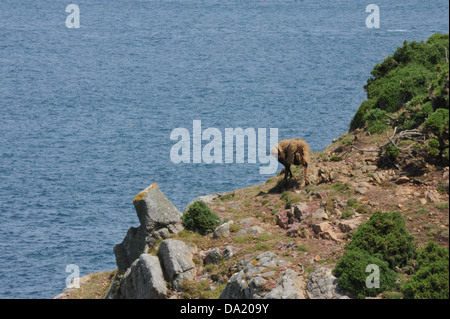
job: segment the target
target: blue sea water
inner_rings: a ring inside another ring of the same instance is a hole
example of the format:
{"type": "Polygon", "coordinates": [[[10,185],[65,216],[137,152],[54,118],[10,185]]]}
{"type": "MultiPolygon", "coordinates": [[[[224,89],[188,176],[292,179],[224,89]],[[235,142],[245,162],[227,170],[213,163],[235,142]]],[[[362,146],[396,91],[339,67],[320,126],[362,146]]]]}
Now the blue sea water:
{"type": "Polygon", "coordinates": [[[279,139],[301,137],[316,151],[322,150],[335,138],[346,132],[351,119],[365,96],[363,87],[373,67],[405,41],[423,41],[435,32],[448,33],[449,3],[443,0],[423,1],[416,0],[398,1],[376,0],[380,10],[380,29],[368,29],[365,23],[367,1],[283,0],[140,0],[120,1],[0,0],[0,298],[51,298],[65,288],[66,264],[79,265],[81,275],[116,268],[113,247],[122,241],[128,228],[139,224],[132,202],[134,195],[155,181],[180,211],[194,197],[215,192],[224,192],[263,182],[270,176],[259,174],[259,164],[174,164],[168,155],[175,142],[170,140],[171,130],[180,127],[192,131],[193,120],[201,120],[203,128],[278,128],[279,139]],[[65,8],[70,2],[79,5],[81,17],[79,29],[67,29],[65,8]]]}

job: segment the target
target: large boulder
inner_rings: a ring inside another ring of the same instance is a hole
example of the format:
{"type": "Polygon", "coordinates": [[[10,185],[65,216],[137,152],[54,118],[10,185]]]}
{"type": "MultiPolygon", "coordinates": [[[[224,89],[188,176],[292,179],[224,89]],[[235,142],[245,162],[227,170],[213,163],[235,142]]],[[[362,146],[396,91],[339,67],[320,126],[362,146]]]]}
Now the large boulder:
{"type": "Polygon", "coordinates": [[[135,196],[133,202],[141,225],[144,225],[147,229],[156,230],[178,222],[181,218],[182,214],[167,198],[160,190],[157,184],[155,182],[135,196]]]}
{"type": "Polygon", "coordinates": [[[193,261],[193,258],[190,247],[182,241],[171,239],[166,239],[160,244],[158,255],[164,270],[166,280],[172,283],[172,287],[177,290],[181,290],[181,280],[192,280],[195,275],[195,265],[193,261]]]}
{"type": "Polygon", "coordinates": [[[139,258],[135,260],[129,269],[125,273],[120,286],[120,298],[127,299],[161,299],[166,297],[166,283],[163,276],[163,272],[158,258],[149,254],[142,254],[139,258]]]}
{"type": "Polygon", "coordinates": [[[114,247],[114,251],[116,258],[116,263],[120,271],[125,271],[143,253],[147,252],[148,249],[154,242],[153,238],[167,237],[169,233],[173,233],[178,231],[180,227],[182,214],[166,197],[160,190],[157,184],[154,183],[134,197],[133,203],[140,223],[140,227],[131,227],[122,242],[114,247]]]}

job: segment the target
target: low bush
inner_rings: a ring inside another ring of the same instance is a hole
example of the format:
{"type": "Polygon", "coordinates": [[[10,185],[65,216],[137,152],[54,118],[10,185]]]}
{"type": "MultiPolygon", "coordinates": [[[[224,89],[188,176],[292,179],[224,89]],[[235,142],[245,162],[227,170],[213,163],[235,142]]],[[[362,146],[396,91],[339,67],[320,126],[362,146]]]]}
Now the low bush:
{"type": "Polygon", "coordinates": [[[449,299],[449,249],[442,247],[431,241],[427,246],[418,252],[417,260],[418,268],[414,275],[402,286],[403,293],[405,298],[416,299],[449,299]]]}
{"type": "Polygon", "coordinates": [[[218,226],[220,222],[220,218],[213,212],[209,208],[203,201],[196,201],[191,205],[186,213],[182,217],[182,223],[185,228],[192,231],[198,232],[201,234],[206,234],[212,232],[218,226]]]}
{"type": "Polygon", "coordinates": [[[396,287],[395,283],[397,275],[394,271],[390,269],[388,263],[372,255],[367,251],[355,248],[355,249],[347,250],[343,256],[338,262],[332,272],[338,277],[338,283],[339,287],[353,294],[359,298],[364,298],[370,296],[375,296],[379,293],[396,287]],[[375,269],[367,266],[376,266],[379,276],[379,281],[377,286],[375,282],[371,281],[370,275],[375,269]],[[368,286],[366,280],[370,282],[368,286]]]}
{"type": "Polygon", "coordinates": [[[402,215],[396,212],[386,213],[375,211],[368,221],[360,225],[357,230],[353,235],[352,240],[346,247],[347,250],[358,248],[366,251],[380,259],[388,262],[390,267],[393,269],[397,266],[401,267],[406,264],[409,259],[415,257],[415,248],[413,242],[413,236],[411,236],[406,228],[405,221],[402,215]]]}

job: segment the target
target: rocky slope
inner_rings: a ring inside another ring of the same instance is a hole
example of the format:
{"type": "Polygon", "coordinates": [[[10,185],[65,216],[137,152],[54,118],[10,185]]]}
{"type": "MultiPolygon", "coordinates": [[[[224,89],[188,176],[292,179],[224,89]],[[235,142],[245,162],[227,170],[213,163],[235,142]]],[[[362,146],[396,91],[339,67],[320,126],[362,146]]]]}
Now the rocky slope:
{"type": "MultiPolygon", "coordinates": [[[[345,244],[351,240],[351,233],[376,210],[401,212],[405,218],[409,232],[414,236],[416,245],[421,247],[432,240],[448,248],[449,215],[448,210],[448,168],[425,164],[420,172],[379,166],[377,155],[355,149],[367,149],[384,142],[386,135],[371,135],[360,131],[342,136],[324,151],[313,154],[312,166],[309,172],[310,186],[303,185],[303,169],[294,168],[294,177],[284,186],[282,173],[269,179],[264,183],[224,194],[212,194],[196,199],[203,200],[224,222],[212,233],[204,236],[184,230],[181,224],[181,214],[167,199],[154,184],[136,196],[134,202],[141,225],[137,228],[131,228],[122,242],[115,247],[118,270],[107,290],[103,281],[103,297],[110,298],[353,298],[348,294],[340,290],[331,270],[342,255],[345,244]]],[[[66,291],[64,298],[71,298],[71,293],[66,291]]]]}

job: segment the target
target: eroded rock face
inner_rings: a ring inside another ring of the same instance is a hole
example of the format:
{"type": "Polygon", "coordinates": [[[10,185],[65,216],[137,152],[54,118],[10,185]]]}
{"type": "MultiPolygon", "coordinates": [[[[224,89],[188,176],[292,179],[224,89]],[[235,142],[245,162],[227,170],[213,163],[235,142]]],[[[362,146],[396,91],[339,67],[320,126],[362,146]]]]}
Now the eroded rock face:
{"type": "Polygon", "coordinates": [[[279,267],[283,267],[290,264],[286,261],[279,259],[277,255],[268,251],[259,255],[253,260],[248,262],[244,265],[238,265],[239,271],[233,274],[229,280],[225,288],[220,296],[220,299],[304,299],[306,295],[306,286],[302,277],[298,275],[293,269],[282,270],[273,270],[279,267]]]}
{"type": "Polygon", "coordinates": [[[114,253],[116,257],[116,263],[119,269],[122,270],[129,268],[131,265],[141,254],[145,252],[147,245],[147,241],[149,236],[146,231],[144,227],[140,226],[141,227],[132,227],[128,230],[127,234],[121,243],[114,247],[114,253]]]}
{"type": "Polygon", "coordinates": [[[142,254],[139,258],[135,260],[129,269],[125,273],[120,286],[120,298],[127,299],[160,299],[166,297],[166,283],[164,279],[163,272],[158,258],[149,254],[142,254]]]}
{"type": "Polygon", "coordinates": [[[181,290],[181,286],[180,284],[183,279],[192,280],[195,274],[195,264],[194,264],[190,247],[182,241],[171,239],[166,239],[161,243],[158,254],[159,257],[164,270],[164,274],[167,281],[171,282],[173,287],[177,290],[181,290]]]}

